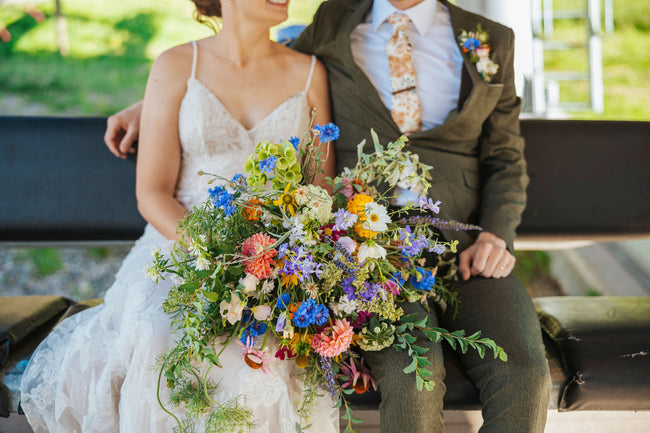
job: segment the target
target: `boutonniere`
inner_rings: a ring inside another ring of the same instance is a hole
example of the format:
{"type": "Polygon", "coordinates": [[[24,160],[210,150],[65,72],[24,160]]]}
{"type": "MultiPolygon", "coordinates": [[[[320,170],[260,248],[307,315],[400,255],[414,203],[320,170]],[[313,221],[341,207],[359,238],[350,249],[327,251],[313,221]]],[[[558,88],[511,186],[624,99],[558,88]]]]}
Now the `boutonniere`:
{"type": "Polygon", "coordinates": [[[471,62],[476,64],[477,70],[486,82],[490,82],[493,76],[497,73],[499,66],[490,59],[490,54],[489,37],[487,32],[483,30],[480,22],[474,31],[470,31],[462,30],[459,36],[458,41],[463,51],[469,55],[471,62]]]}

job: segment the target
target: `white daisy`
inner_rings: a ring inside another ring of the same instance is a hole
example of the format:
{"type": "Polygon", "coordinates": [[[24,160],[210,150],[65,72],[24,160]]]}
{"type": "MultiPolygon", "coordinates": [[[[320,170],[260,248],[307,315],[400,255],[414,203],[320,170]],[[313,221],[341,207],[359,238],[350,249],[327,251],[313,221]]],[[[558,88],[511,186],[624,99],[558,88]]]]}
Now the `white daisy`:
{"type": "Polygon", "coordinates": [[[363,224],[365,229],[377,232],[383,232],[387,230],[387,224],[391,222],[391,218],[387,213],[387,209],[382,205],[375,202],[370,202],[365,205],[365,211],[366,219],[363,224]]]}

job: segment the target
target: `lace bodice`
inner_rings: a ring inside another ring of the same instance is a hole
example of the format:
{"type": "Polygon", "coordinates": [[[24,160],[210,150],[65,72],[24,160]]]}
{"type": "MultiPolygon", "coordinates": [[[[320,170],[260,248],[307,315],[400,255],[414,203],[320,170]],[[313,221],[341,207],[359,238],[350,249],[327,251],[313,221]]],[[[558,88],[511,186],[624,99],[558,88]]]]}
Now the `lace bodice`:
{"type": "Polygon", "coordinates": [[[310,85],[316,59],[312,56],[312,65],[303,90],[286,99],[253,128],[248,130],[231,115],[219,99],[196,76],[196,67],[198,56],[197,46],[194,41],[194,55],[191,75],[187,82],[187,89],[179,110],[179,133],[182,149],[182,166],[176,190],[176,197],[185,207],[189,208],[205,199],[207,195],[209,177],[196,174],[201,170],[229,178],[242,171],[246,157],[255,151],[256,144],[263,140],[275,142],[295,136],[301,137],[309,126],[310,118],[310,111],[307,99],[307,91],[310,85]]]}

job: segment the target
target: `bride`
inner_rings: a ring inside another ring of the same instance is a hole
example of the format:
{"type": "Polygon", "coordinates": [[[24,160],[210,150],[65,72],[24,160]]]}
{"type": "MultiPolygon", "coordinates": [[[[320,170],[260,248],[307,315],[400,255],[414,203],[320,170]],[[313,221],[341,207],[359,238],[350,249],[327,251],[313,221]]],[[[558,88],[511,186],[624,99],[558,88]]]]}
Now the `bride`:
{"type": "MultiPolygon", "coordinates": [[[[196,204],[207,199],[207,180],[197,174],[200,169],[230,178],[243,169],[245,159],[262,139],[277,141],[304,134],[310,124],[312,108],[316,110],[315,123],[329,123],[329,100],[325,69],[315,58],[297,53],[269,39],[269,28],[287,19],[287,0],[193,0],[199,21],[222,17],[222,28],[217,35],[169,49],[155,60],[147,84],[142,112],[136,181],[138,209],[149,224],[125,260],[101,306],[84,311],[62,322],[36,350],[25,373],[22,384],[23,408],[35,432],[92,432],[155,433],[172,432],[177,426],[176,421],[163,410],[157,401],[158,371],[154,366],[157,357],[171,349],[176,337],[170,332],[170,320],[160,307],[172,283],[167,281],[154,283],[141,272],[151,261],[151,248],[169,251],[177,235],[178,221],[196,204]]],[[[302,398],[302,388],[293,363],[280,361],[271,363],[271,376],[250,368],[242,361],[240,346],[231,343],[219,358],[223,367],[210,369],[217,387],[213,398],[220,403],[235,398],[254,413],[257,432],[282,433],[295,432],[299,418],[297,410],[302,398]]],[[[321,398],[311,416],[312,432],[326,433],[338,431],[338,412],[329,396],[321,398]]],[[[180,419],[184,416],[183,410],[172,406],[163,382],[160,391],[162,402],[180,419]]],[[[325,162],[325,175],[334,177],[332,160],[325,162]]],[[[197,431],[202,431],[205,420],[198,420],[197,431]]]]}

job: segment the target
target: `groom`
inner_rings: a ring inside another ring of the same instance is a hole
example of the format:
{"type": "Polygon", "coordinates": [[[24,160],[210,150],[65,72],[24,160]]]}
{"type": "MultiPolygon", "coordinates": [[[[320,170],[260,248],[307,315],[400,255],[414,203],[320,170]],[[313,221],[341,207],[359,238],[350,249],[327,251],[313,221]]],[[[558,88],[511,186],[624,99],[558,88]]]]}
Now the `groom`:
{"type": "MultiPolygon", "coordinates": [[[[336,146],[336,158],[340,168],[356,163],[356,145],[374,129],[383,143],[407,133],[410,151],[419,154],[421,161],[433,167],[431,197],[442,201],[441,217],[480,225],[484,230],[476,237],[467,232],[442,232],[447,240],[460,240],[459,270],[462,279],[455,285],[461,299],[460,310],[455,318],[407,305],[410,313],[430,314],[432,322],[450,329],[480,330],[504,348],[509,360],[480,359],[474,351],[460,356],[466,371],[480,390],[484,422],[481,433],[543,433],[549,396],[550,378],[537,317],[531,300],[521,283],[511,273],[514,263],[512,244],[525,202],[526,172],[518,120],[520,101],[515,93],[513,68],[514,36],[510,29],[441,0],[328,0],[321,5],[312,23],[293,44],[296,50],[316,54],[328,70],[333,119],[342,131],[336,146]],[[476,51],[476,46],[459,47],[458,37],[463,31],[472,32],[480,29],[489,39],[490,53],[476,51]],[[476,63],[479,53],[484,60],[482,66],[476,63]]],[[[443,402],[445,374],[440,343],[418,341],[431,349],[427,352],[436,385],[434,391],[416,391],[415,376],[401,373],[409,359],[391,348],[365,354],[381,392],[381,431],[385,433],[444,433],[443,402]]],[[[135,136],[134,122],[125,119],[125,111],[109,118],[106,141],[118,156],[124,156],[135,136]],[[127,133],[119,146],[119,133],[127,133]]]]}
{"type": "MultiPolygon", "coordinates": [[[[312,23],[295,42],[292,48],[317,55],[327,68],[331,95],[332,117],[341,130],[341,139],[335,144],[338,169],[356,163],[356,144],[368,136],[372,127],[382,142],[390,142],[405,132],[409,138],[409,150],[418,154],[422,162],[433,166],[431,198],[442,201],[441,217],[480,225],[484,230],[475,239],[467,232],[442,232],[446,238],[460,240],[459,268],[462,278],[456,287],[462,302],[456,319],[441,315],[440,324],[450,329],[480,330],[505,348],[509,360],[480,359],[475,352],[460,356],[465,369],[480,391],[484,424],[480,432],[507,433],[543,432],[551,383],[536,312],[522,284],[510,274],[514,264],[512,244],[524,205],[527,178],[518,118],[521,103],[515,92],[513,67],[514,37],[512,30],[455,6],[443,0],[331,0],[322,3],[312,23]],[[471,57],[471,47],[464,51],[457,40],[462,31],[476,31],[479,27],[489,39],[489,60],[483,60],[482,75],[471,57]]],[[[417,391],[414,375],[404,375],[401,370],[409,364],[409,358],[390,349],[365,353],[381,392],[381,431],[389,433],[444,432],[442,408],[444,369],[440,344],[427,343],[436,387],[433,392],[417,391]]]]}

